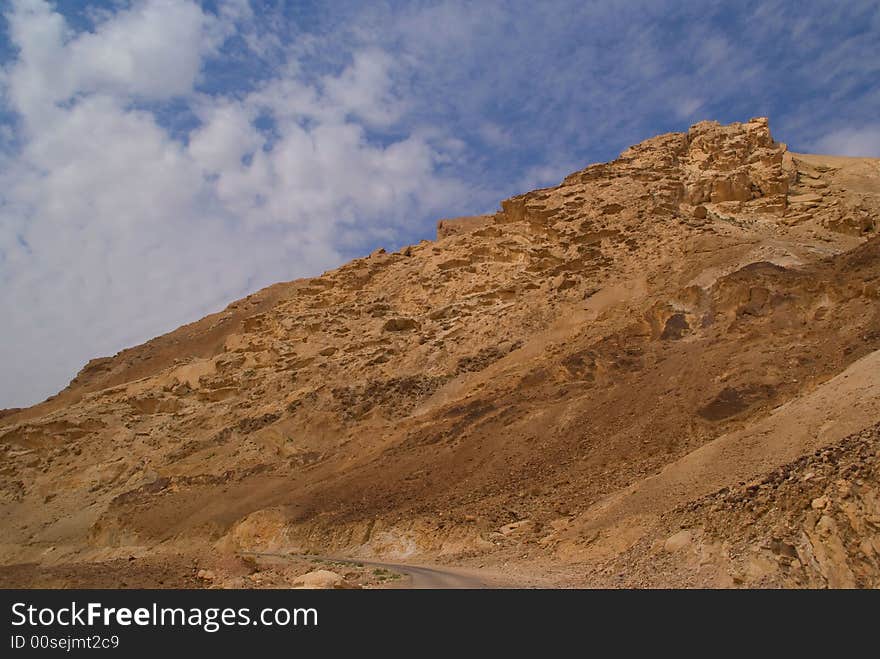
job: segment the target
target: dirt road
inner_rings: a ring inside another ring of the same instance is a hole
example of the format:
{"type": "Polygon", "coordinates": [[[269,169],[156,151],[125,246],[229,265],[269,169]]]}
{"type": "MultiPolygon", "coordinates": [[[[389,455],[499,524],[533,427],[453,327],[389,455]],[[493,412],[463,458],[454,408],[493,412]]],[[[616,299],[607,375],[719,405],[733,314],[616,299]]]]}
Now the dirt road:
{"type": "MultiPolygon", "coordinates": [[[[399,563],[390,563],[332,556],[314,555],[300,556],[296,558],[305,558],[310,560],[372,567],[403,575],[403,579],[387,583],[384,587],[396,589],[482,589],[499,587],[500,586],[470,571],[445,567],[430,567],[399,563]]],[[[289,554],[262,552],[242,552],[243,555],[285,561],[291,558],[289,554]]]]}
{"type": "Polygon", "coordinates": [[[386,569],[404,575],[407,579],[389,584],[389,588],[436,589],[484,589],[494,587],[478,577],[466,572],[447,568],[433,568],[403,564],[382,563],[369,561],[359,561],[363,564],[386,569]]]}

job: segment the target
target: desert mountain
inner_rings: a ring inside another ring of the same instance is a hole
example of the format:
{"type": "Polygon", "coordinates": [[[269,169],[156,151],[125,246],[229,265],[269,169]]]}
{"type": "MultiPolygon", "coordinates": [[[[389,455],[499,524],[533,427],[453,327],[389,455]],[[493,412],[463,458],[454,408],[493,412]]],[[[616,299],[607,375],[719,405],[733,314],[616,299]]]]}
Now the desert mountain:
{"type": "Polygon", "coordinates": [[[248,585],[289,583],[277,569],[259,565],[247,556],[313,554],[440,563],[483,569],[510,584],[593,586],[880,586],[880,160],[795,154],[772,138],[765,118],[723,126],[710,121],[630,147],[615,160],[573,173],[559,185],[504,200],[496,214],[439,221],[437,238],[391,253],[379,251],[314,278],[273,285],[193,324],[85,366],[67,388],[44,403],[0,415],[0,517],[3,529],[0,574],[6,585],[248,585]]]}

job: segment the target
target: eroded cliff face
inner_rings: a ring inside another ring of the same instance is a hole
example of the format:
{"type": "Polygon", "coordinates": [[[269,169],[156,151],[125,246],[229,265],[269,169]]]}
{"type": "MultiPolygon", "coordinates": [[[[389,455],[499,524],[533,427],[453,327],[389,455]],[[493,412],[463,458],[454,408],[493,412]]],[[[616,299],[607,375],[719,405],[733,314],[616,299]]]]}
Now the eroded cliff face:
{"type": "MultiPolygon", "coordinates": [[[[64,391],[41,405],[0,415],[2,555],[7,582],[27,584],[37,578],[21,565],[35,562],[58,575],[56,583],[85,583],[98,565],[169,585],[198,583],[174,575],[243,552],[259,551],[392,556],[488,564],[516,561],[568,584],[562,565],[596,584],[622,559],[646,582],[675,585],[693,580],[692,552],[665,552],[662,575],[648,578],[639,566],[658,563],[647,549],[667,532],[668,515],[691,502],[688,542],[719,533],[709,520],[747,513],[715,511],[703,500],[713,492],[760,476],[877,423],[880,411],[867,394],[880,378],[864,366],[880,352],[880,238],[880,161],[793,154],[772,138],[765,118],[739,124],[701,122],[685,133],[658,136],[626,150],[617,160],[575,172],[558,185],[505,200],[496,214],[440,221],[437,238],[389,254],[382,250],[311,279],[275,285],[230,305],[228,309],[110,358],[92,360],[64,391]],[[645,495],[663,474],[681,473],[674,501],[645,495]],[[714,473],[698,452],[721,446],[737,447],[714,473]],[[789,412],[808,399],[818,416],[798,435],[805,414],[789,412]],[[843,397],[846,372],[865,385],[843,397]]],[[[878,573],[871,507],[877,479],[858,486],[861,521],[851,523],[853,543],[870,554],[848,579],[822,571],[836,550],[796,559],[812,577],[771,577],[789,585],[869,585],[878,573]]],[[[742,565],[728,556],[716,562],[711,583],[746,584],[742,565]]],[[[775,487],[748,514],[780,505],[775,487]]],[[[849,521],[833,516],[836,534],[849,521]]],[[[725,539],[706,542],[730,552],[725,539]]]]}

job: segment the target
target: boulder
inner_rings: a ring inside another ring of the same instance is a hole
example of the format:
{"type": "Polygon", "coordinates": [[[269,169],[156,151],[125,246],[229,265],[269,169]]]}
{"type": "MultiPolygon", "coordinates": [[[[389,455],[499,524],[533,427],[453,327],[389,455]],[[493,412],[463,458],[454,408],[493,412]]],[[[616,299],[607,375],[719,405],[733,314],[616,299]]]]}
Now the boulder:
{"type": "Polygon", "coordinates": [[[343,576],[331,571],[322,569],[309,572],[294,579],[291,587],[299,589],[346,589],[357,588],[360,587],[347,581],[343,576]]]}

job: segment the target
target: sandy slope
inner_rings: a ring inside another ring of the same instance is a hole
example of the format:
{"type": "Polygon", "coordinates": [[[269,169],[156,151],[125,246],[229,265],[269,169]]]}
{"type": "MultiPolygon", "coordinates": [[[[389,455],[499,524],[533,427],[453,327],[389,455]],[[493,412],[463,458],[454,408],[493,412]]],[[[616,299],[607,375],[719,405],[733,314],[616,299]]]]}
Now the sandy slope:
{"type": "Polygon", "coordinates": [[[880,416],[880,351],[875,351],[853,364],[841,373],[809,393],[782,404],[763,419],[740,430],[723,435],[664,467],[657,474],[644,479],[589,508],[574,527],[581,533],[623,522],[628,518],[661,513],[720,489],[746,482],[804,455],[838,441],[874,423],[880,416]]]}
{"type": "MultiPolygon", "coordinates": [[[[575,521],[566,535],[572,537],[594,534],[605,535],[619,545],[620,538],[616,530],[623,528],[628,536],[635,533],[635,527],[650,528],[660,514],[702,498],[725,487],[731,487],[751,481],[802,456],[811,454],[875,423],[880,417],[880,351],[875,351],[851,365],[840,374],[808,393],[783,404],[761,420],[742,429],[723,435],[666,466],[656,474],[644,479],[592,506],[575,521]]],[[[602,541],[596,540],[591,551],[603,552],[602,541]]]]}

